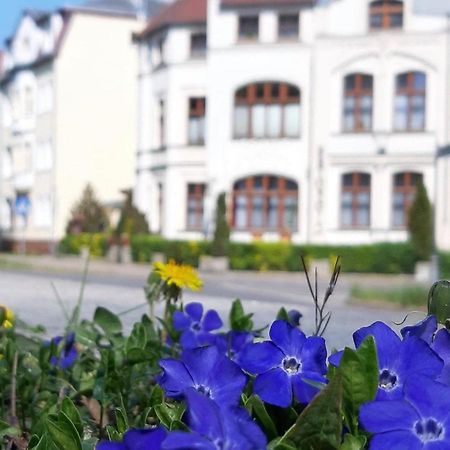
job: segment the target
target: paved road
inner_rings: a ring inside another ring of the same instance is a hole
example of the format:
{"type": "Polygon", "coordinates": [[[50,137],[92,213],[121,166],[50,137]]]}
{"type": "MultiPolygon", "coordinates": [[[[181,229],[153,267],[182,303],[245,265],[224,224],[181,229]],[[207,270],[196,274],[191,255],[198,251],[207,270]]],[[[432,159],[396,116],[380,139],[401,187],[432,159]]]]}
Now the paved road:
{"type": "MultiPolygon", "coordinates": [[[[255,313],[255,322],[261,326],[270,322],[280,307],[300,309],[304,316],[302,323],[305,333],[313,331],[314,311],[303,275],[282,274],[227,273],[219,275],[203,275],[205,287],[201,293],[185,293],[185,302],[196,300],[204,303],[207,308],[216,308],[222,316],[226,317],[232,300],[240,296],[247,310],[255,313]]],[[[77,300],[80,287],[80,274],[45,273],[23,270],[2,270],[0,274],[0,304],[7,304],[24,320],[32,324],[42,324],[47,327],[49,334],[56,334],[64,328],[64,318],[56,299],[52,283],[68,307],[73,307],[77,300]]],[[[143,303],[144,299],[142,287],[146,280],[144,274],[124,275],[91,274],[86,285],[82,313],[83,317],[91,317],[96,307],[102,305],[118,313],[143,303]]],[[[335,347],[352,344],[351,334],[357,328],[371,323],[376,320],[399,321],[406,315],[403,311],[389,311],[346,304],[350,282],[344,279],[338,285],[334,296],[330,301],[330,307],[333,311],[333,318],[325,337],[335,347]]],[[[122,317],[127,328],[146,310],[144,305],[142,308],[122,317]]],[[[420,316],[412,317],[418,320],[420,316]]]]}

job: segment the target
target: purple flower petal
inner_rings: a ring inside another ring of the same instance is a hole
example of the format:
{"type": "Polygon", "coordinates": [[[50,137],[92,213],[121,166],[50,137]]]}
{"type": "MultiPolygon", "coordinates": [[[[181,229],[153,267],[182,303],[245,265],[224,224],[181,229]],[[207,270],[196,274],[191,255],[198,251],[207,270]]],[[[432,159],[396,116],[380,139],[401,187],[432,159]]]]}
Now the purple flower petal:
{"type": "Polygon", "coordinates": [[[316,373],[298,373],[300,374],[291,377],[292,384],[295,398],[302,404],[307,404],[318,394],[319,390],[318,388],[312,385],[307,382],[309,380],[315,382],[326,384],[326,379],[322,376],[316,373]]]}
{"type": "Polygon", "coordinates": [[[284,320],[275,320],[270,328],[269,335],[272,341],[288,356],[300,356],[306,337],[299,329],[293,327],[284,320]]]}
{"type": "Polygon", "coordinates": [[[203,329],[208,332],[214,330],[221,328],[223,325],[223,323],[217,312],[214,310],[209,310],[205,315],[202,322],[203,324],[203,329]]]}
{"type": "Polygon", "coordinates": [[[270,404],[282,407],[289,407],[292,403],[292,389],[289,377],[283,369],[279,368],[275,368],[258,376],[255,381],[253,391],[264,401],[270,404]]]}
{"type": "Polygon", "coordinates": [[[189,328],[192,321],[193,320],[184,313],[180,311],[175,311],[173,315],[173,325],[176,331],[181,331],[185,330],[189,328]]]}
{"type": "Polygon", "coordinates": [[[412,406],[406,400],[393,400],[391,401],[372,401],[361,406],[360,413],[360,423],[365,430],[371,433],[384,433],[393,431],[404,430],[411,431],[415,422],[421,418],[412,406]]]}
{"type": "Polygon", "coordinates": [[[126,446],[124,444],[116,442],[108,442],[104,441],[98,443],[95,448],[97,450],[127,450],[126,446]]]}
{"type": "Polygon", "coordinates": [[[450,332],[446,329],[441,329],[436,333],[434,341],[432,345],[433,350],[441,357],[446,364],[450,362],[450,332]]]}
{"type": "Polygon", "coordinates": [[[261,374],[275,367],[279,367],[281,365],[282,361],[285,356],[281,350],[271,342],[267,341],[265,342],[250,344],[243,349],[240,359],[241,367],[248,372],[252,374],[261,374]]]}
{"type": "Polygon", "coordinates": [[[130,430],[126,432],[124,436],[123,441],[127,449],[138,450],[146,450],[151,448],[153,450],[157,450],[161,449],[161,445],[163,441],[167,435],[167,431],[161,427],[157,427],[159,428],[148,430],[130,430]]]}
{"type": "Polygon", "coordinates": [[[302,364],[302,372],[307,371],[317,372],[324,375],[327,371],[326,362],[327,353],[325,341],[322,337],[308,337],[304,343],[303,346],[300,357],[302,364]]]}
{"type": "Polygon", "coordinates": [[[194,349],[201,346],[201,345],[198,338],[198,334],[189,329],[184,332],[183,333],[180,338],[180,341],[182,348],[187,350],[194,349]]]}
{"type": "Polygon", "coordinates": [[[195,383],[204,385],[208,383],[209,377],[220,358],[224,358],[215,346],[210,346],[208,347],[203,347],[184,351],[183,356],[183,361],[188,369],[195,383]]]}
{"type": "Polygon", "coordinates": [[[160,379],[160,384],[165,391],[167,396],[172,397],[177,397],[183,394],[185,390],[193,385],[192,377],[182,362],[172,359],[162,359],[159,363],[160,366],[164,371],[160,379]]]}
{"type": "Polygon", "coordinates": [[[336,367],[338,367],[342,358],[344,351],[339,351],[329,356],[328,360],[330,364],[336,367]]]}
{"type": "Polygon", "coordinates": [[[381,322],[375,322],[375,323],[367,327],[362,328],[356,331],[353,335],[353,337],[356,348],[358,348],[364,339],[368,336],[373,336],[375,339],[377,349],[380,368],[384,367],[388,367],[391,362],[398,354],[401,343],[400,339],[390,327],[381,322]]]}
{"type": "Polygon", "coordinates": [[[420,450],[426,448],[422,446],[422,442],[410,432],[404,431],[396,431],[375,435],[371,440],[369,450],[420,450]]]}
{"type": "Polygon", "coordinates": [[[408,326],[401,329],[401,334],[404,339],[408,337],[415,336],[422,339],[429,344],[432,342],[433,336],[437,329],[437,320],[435,316],[428,316],[423,320],[412,326],[408,326]]]}
{"type": "Polygon", "coordinates": [[[433,417],[440,421],[444,421],[448,417],[450,409],[450,387],[432,380],[428,377],[424,376],[411,376],[406,382],[404,388],[405,397],[418,411],[423,417],[433,417]]]}
{"type": "Polygon", "coordinates": [[[203,314],[203,307],[201,303],[193,302],[188,304],[187,304],[184,309],[187,314],[196,322],[200,322],[203,314]]]}
{"type": "Polygon", "coordinates": [[[170,433],[165,440],[162,445],[162,450],[185,450],[189,449],[196,450],[217,450],[217,447],[210,441],[206,438],[195,432],[190,433],[175,431],[170,433]]]}

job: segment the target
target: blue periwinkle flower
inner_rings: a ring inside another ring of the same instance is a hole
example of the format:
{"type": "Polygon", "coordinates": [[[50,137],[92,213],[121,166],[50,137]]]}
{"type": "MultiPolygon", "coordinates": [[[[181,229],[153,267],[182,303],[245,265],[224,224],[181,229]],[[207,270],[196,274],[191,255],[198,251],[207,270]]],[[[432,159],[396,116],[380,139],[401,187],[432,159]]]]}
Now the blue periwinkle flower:
{"type": "Polygon", "coordinates": [[[187,391],[193,388],[221,405],[233,405],[238,403],[242,392],[246,384],[247,378],[238,365],[228,358],[215,346],[210,346],[184,351],[181,361],[173,359],[162,359],[159,363],[164,372],[158,381],[168,397],[182,399],[187,391]]]}
{"type": "Polygon", "coordinates": [[[252,343],[254,339],[254,335],[250,333],[241,331],[231,331],[224,335],[218,335],[216,338],[215,344],[223,353],[240,366],[240,360],[241,354],[244,348],[248,345],[252,343]]]}
{"type": "Polygon", "coordinates": [[[300,325],[300,321],[303,316],[301,312],[295,309],[291,309],[293,310],[289,310],[287,314],[288,316],[288,320],[289,324],[295,327],[299,327],[300,325]]]}
{"type": "Polygon", "coordinates": [[[77,358],[78,354],[76,347],[75,338],[75,333],[70,333],[66,336],[56,336],[50,341],[50,345],[52,344],[59,349],[60,345],[61,347],[58,355],[55,355],[50,358],[50,364],[58,367],[63,370],[69,369],[75,362],[77,358]]]}
{"type": "Polygon", "coordinates": [[[404,398],[400,400],[388,401],[373,401],[362,406],[360,412],[360,422],[363,428],[374,435],[370,443],[369,450],[445,450],[450,449],[450,387],[423,376],[412,376],[404,383],[404,398]]]}
{"type": "Polygon", "coordinates": [[[401,334],[404,338],[408,337],[415,336],[422,339],[429,344],[431,344],[433,340],[434,335],[437,330],[437,320],[434,315],[430,315],[423,320],[414,325],[405,327],[401,329],[401,334]]]}
{"type": "Polygon", "coordinates": [[[122,442],[101,442],[96,446],[96,450],[161,450],[161,445],[167,434],[166,429],[161,426],[153,429],[133,429],[126,432],[122,442]]]}
{"type": "MultiPolygon", "coordinates": [[[[379,387],[376,398],[377,400],[400,399],[403,395],[403,386],[408,377],[415,375],[425,375],[435,380],[441,373],[443,366],[443,361],[430,347],[424,340],[414,335],[403,340],[389,327],[380,321],[358,330],[352,335],[357,349],[367,336],[374,336],[377,351],[379,367],[379,387]]],[[[330,357],[330,364],[339,365],[342,351],[330,357]]]]}
{"type": "Polygon", "coordinates": [[[176,311],[173,316],[173,323],[175,330],[182,332],[180,340],[182,347],[186,349],[190,349],[205,345],[213,344],[216,336],[212,334],[211,331],[221,328],[224,324],[215,310],[209,310],[203,317],[203,306],[199,303],[193,302],[185,306],[184,312],[176,311]]]}
{"type": "Polygon", "coordinates": [[[188,409],[188,416],[187,421],[191,431],[190,433],[174,431],[169,434],[161,447],[165,450],[190,450],[194,449],[205,450],[265,450],[267,446],[267,441],[265,436],[258,426],[251,419],[245,410],[237,406],[225,408],[220,406],[209,398],[191,389],[186,394],[188,409]]]}
{"type": "Polygon", "coordinates": [[[298,329],[293,327],[283,320],[277,320],[272,324],[269,334],[272,340],[248,345],[243,351],[240,358],[241,366],[248,372],[257,376],[254,383],[253,391],[266,402],[281,407],[287,407],[291,405],[293,396],[301,403],[306,404],[317,394],[318,388],[309,384],[308,380],[321,383],[326,383],[324,376],[327,372],[326,361],[327,352],[324,339],[320,337],[307,337],[298,329]]]}

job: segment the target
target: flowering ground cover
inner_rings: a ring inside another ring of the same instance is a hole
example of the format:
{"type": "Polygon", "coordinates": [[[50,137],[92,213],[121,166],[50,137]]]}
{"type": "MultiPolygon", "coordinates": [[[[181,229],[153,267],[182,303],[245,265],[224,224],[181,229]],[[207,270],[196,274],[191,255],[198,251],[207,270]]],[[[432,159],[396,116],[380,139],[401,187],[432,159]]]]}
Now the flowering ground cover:
{"type": "Polygon", "coordinates": [[[312,336],[306,336],[301,327],[301,312],[282,309],[266,329],[255,329],[251,313],[245,312],[239,300],[233,301],[228,318],[222,318],[213,310],[205,311],[200,303],[182,304],[183,289],[200,289],[202,284],[192,267],[170,263],[157,265],[148,278],[145,294],[149,309],[127,334],[122,328],[121,316],[100,307],[91,320],[80,320],[82,294],[74,311],[70,312],[61,304],[67,323],[61,336],[46,338],[43,329],[28,327],[6,307],[0,307],[0,436],[2,448],[45,450],[197,450],[364,450],[450,450],[450,301],[450,283],[436,283],[430,291],[428,315],[416,325],[402,328],[400,336],[384,323],[378,322],[354,331],[354,347],[332,352],[333,344],[322,338],[332,314],[327,308],[339,275],[338,262],[323,299],[319,297],[316,283],[307,278],[316,309],[316,329],[312,336]],[[163,318],[154,317],[154,303],[160,301],[165,303],[163,318]]]}

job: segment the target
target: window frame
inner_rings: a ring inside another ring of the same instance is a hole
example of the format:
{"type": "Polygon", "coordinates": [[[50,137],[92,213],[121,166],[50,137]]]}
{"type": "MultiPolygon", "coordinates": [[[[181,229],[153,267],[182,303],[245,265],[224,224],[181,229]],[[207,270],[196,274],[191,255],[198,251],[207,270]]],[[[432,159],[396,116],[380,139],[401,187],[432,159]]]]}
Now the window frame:
{"type": "Polygon", "coordinates": [[[391,224],[393,229],[403,229],[407,228],[408,224],[409,210],[414,200],[417,190],[417,185],[422,181],[423,183],[423,173],[411,171],[405,171],[401,172],[395,172],[392,176],[392,190],[391,213],[391,224]],[[396,207],[395,200],[395,194],[401,194],[403,198],[402,204],[403,224],[395,224],[394,221],[396,207]],[[404,176],[404,180],[402,185],[396,185],[396,178],[400,176],[404,176]]]}
{"type": "Polygon", "coordinates": [[[295,41],[299,40],[300,34],[300,15],[297,11],[297,13],[282,13],[278,14],[278,25],[277,34],[278,40],[283,41],[295,41]],[[296,33],[291,35],[290,34],[284,35],[281,34],[282,26],[282,19],[290,18],[294,18],[295,16],[296,20],[296,33]]]}
{"type": "Polygon", "coordinates": [[[187,139],[188,145],[193,146],[205,146],[206,108],[206,97],[189,97],[188,102],[188,134],[187,139]],[[197,140],[191,140],[190,128],[191,120],[199,120],[203,118],[203,135],[197,140]],[[195,101],[195,107],[192,106],[195,101]]]}
{"type": "Polygon", "coordinates": [[[273,175],[266,174],[262,175],[256,175],[236,180],[233,185],[232,196],[232,204],[231,225],[233,230],[239,232],[248,232],[259,235],[265,232],[279,233],[280,235],[287,236],[298,231],[299,225],[299,190],[298,183],[294,180],[289,178],[273,175]],[[285,221],[285,216],[289,199],[295,200],[295,219],[292,227],[286,226],[285,221]],[[238,197],[245,198],[245,226],[238,226],[236,222],[237,218],[238,197]],[[253,215],[255,202],[253,201],[255,198],[262,199],[261,206],[261,210],[262,226],[257,226],[253,225],[254,219],[253,215]],[[271,226],[269,221],[270,207],[270,200],[276,199],[275,205],[276,209],[276,226],[271,226]],[[261,178],[261,189],[255,188],[255,181],[261,178]],[[276,189],[270,189],[270,183],[274,179],[276,183],[276,189]],[[296,188],[287,188],[288,183],[294,183],[296,188]],[[244,187],[242,188],[238,187],[241,183],[244,187]]]}
{"type": "Polygon", "coordinates": [[[191,33],[190,38],[190,57],[193,59],[202,59],[206,58],[207,52],[207,35],[206,31],[202,31],[200,32],[195,32],[191,33]],[[196,39],[200,38],[198,37],[204,37],[204,40],[205,46],[200,48],[196,48],[194,44],[196,39]]]}
{"type": "Polygon", "coordinates": [[[401,0],[374,0],[369,3],[369,30],[372,31],[399,30],[403,29],[404,23],[404,2],[401,0]],[[401,25],[397,26],[392,24],[392,16],[401,14],[401,25]],[[377,15],[381,17],[381,21],[380,26],[373,26],[372,22],[372,18],[377,15]]]}
{"type": "Polygon", "coordinates": [[[366,172],[347,172],[342,174],[340,182],[341,186],[340,195],[340,225],[341,229],[353,230],[358,229],[365,230],[370,229],[372,216],[371,214],[372,204],[371,192],[372,184],[372,177],[370,173],[366,172]],[[361,203],[358,199],[358,195],[362,193],[368,194],[368,224],[360,224],[358,218],[358,213],[361,207],[361,203]],[[343,204],[344,194],[349,192],[351,195],[351,224],[344,224],[343,204]],[[344,181],[345,177],[351,175],[352,177],[352,182],[350,186],[346,186],[344,181]],[[367,176],[369,181],[368,185],[361,184],[361,179],[363,176],[367,176]]]}
{"type": "Polygon", "coordinates": [[[204,211],[204,205],[206,189],[206,183],[187,183],[186,188],[186,230],[191,231],[203,231],[204,211]],[[194,219],[195,224],[193,225],[190,224],[190,215],[191,213],[190,202],[192,199],[195,203],[193,213],[195,220],[194,219]]]}
{"type": "Polygon", "coordinates": [[[260,21],[259,14],[255,14],[251,15],[238,15],[238,42],[259,42],[260,26],[260,21]],[[256,33],[252,34],[244,33],[244,22],[250,20],[256,20],[256,33]]]}
{"type": "Polygon", "coordinates": [[[233,124],[233,140],[250,139],[273,140],[276,139],[298,139],[301,135],[301,92],[299,88],[292,84],[284,82],[256,82],[242,86],[236,90],[234,95],[233,124]],[[280,130],[277,136],[270,136],[270,126],[267,114],[267,107],[279,105],[281,111],[280,126],[280,130]],[[286,107],[289,105],[298,105],[298,124],[296,135],[290,135],[286,131],[286,107]],[[255,136],[253,125],[253,108],[259,105],[264,106],[264,128],[262,136],[255,136]],[[236,124],[236,110],[240,107],[246,108],[247,122],[247,130],[245,136],[241,136],[237,133],[236,124]],[[273,91],[277,85],[278,95],[273,95],[273,91]],[[289,90],[296,90],[295,96],[290,94],[289,90]],[[240,96],[242,92],[246,92],[244,96],[240,96]],[[259,91],[262,87],[262,97],[259,91]]]}
{"type": "Polygon", "coordinates": [[[395,78],[394,109],[394,118],[393,128],[395,132],[422,132],[426,130],[427,118],[426,119],[427,109],[427,76],[426,72],[420,71],[411,71],[407,72],[398,73],[395,78]],[[423,126],[420,128],[412,128],[412,119],[414,115],[413,97],[423,97],[423,126]],[[397,107],[396,103],[398,97],[403,97],[403,96],[407,98],[406,120],[406,128],[399,128],[396,123],[397,111],[397,107]],[[414,83],[415,82],[414,77],[417,75],[424,75],[424,88],[422,89],[415,88],[414,83]],[[398,85],[400,77],[407,75],[406,87],[400,89],[398,85]]]}
{"type": "Polygon", "coordinates": [[[373,116],[374,106],[373,102],[374,96],[374,78],[372,74],[358,73],[352,73],[345,76],[343,80],[343,92],[342,115],[342,129],[344,133],[369,133],[373,131],[373,116]],[[364,128],[362,119],[363,115],[362,99],[369,96],[371,98],[370,121],[370,125],[368,128],[364,128]],[[346,128],[346,107],[345,102],[347,98],[354,98],[355,104],[353,111],[353,116],[354,128],[346,128]],[[347,80],[352,77],[356,78],[354,82],[355,87],[352,89],[347,89],[347,80]],[[366,89],[364,87],[364,78],[370,79],[371,83],[371,87],[366,89]]]}

